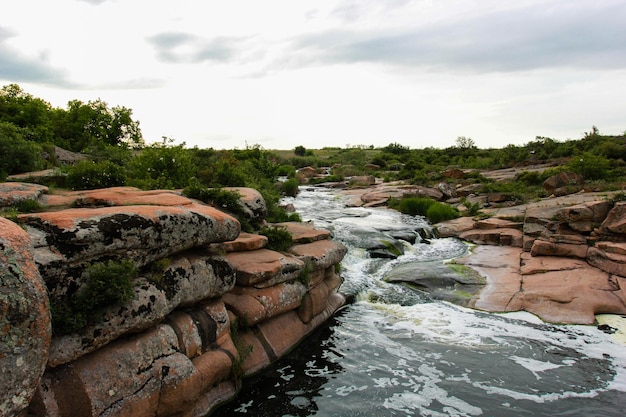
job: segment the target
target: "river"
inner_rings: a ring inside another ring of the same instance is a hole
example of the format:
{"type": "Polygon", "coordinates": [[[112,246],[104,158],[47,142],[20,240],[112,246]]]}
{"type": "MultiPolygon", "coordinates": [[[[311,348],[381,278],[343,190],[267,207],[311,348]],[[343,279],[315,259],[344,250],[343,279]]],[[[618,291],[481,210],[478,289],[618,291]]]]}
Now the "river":
{"type": "Polygon", "coordinates": [[[417,239],[415,244],[405,244],[404,254],[395,260],[372,258],[362,247],[377,234],[386,237],[430,227],[422,218],[403,215],[383,208],[346,208],[343,199],[330,189],[303,189],[295,199],[290,199],[304,220],[332,231],[333,238],[346,244],[349,250],[342,263],[343,282],[340,291],[354,296],[355,300],[303,342],[296,350],[259,375],[244,381],[242,391],[235,401],[221,407],[212,416],[511,416],[624,416],[626,412],[626,346],[615,341],[612,336],[592,326],[550,325],[527,313],[492,314],[473,310],[433,299],[426,294],[402,285],[385,283],[381,278],[396,263],[444,261],[465,254],[468,246],[456,239],[417,239]]]}

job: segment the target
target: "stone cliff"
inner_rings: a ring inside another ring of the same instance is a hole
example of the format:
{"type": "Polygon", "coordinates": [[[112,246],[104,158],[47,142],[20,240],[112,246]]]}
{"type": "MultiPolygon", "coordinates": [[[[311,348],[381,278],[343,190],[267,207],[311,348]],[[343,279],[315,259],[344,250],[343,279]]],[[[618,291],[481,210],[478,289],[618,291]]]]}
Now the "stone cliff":
{"type": "MultiPolygon", "coordinates": [[[[48,194],[46,187],[4,182],[0,193],[6,206],[20,200],[36,200],[45,208],[40,212],[18,215],[17,224],[0,217],[1,324],[0,367],[4,375],[0,384],[0,415],[14,416],[202,416],[236,395],[242,378],[259,371],[288,352],[346,302],[337,289],[342,281],[336,270],[346,251],[345,246],[331,240],[328,232],[303,224],[280,224],[292,233],[294,244],[286,253],[269,250],[266,236],[241,233],[239,222],[228,214],[171,191],[141,191],[127,187],[101,190],[48,194]],[[117,265],[131,265],[135,272],[126,291],[118,275],[105,282],[97,281],[94,266],[105,270],[117,265]],[[89,304],[101,294],[114,294],[129,291],[129,296],[109,305],[89,304]],[[79,327],[72,327],[84,310],[89,312],[79,327]]],[[[265,210],[259,192],[239,189],[250,216],[263,216],[265,210]]]]}

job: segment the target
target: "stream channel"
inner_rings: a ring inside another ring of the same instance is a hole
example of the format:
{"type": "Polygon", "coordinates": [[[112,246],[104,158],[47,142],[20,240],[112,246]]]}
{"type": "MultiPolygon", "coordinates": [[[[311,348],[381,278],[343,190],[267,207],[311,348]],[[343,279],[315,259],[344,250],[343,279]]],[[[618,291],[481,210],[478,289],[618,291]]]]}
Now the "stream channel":
{"type": "Polygon", "coordinates": [[[465,254],[469,247],[453,238],[422,240],[417,231],[430,226],[423,218],[404,215],[384,208],[348,208],[335,191],[321,188],[302,188],[297,197],[286,201],[293,204],[304,221],[312,221],[316,227],[330,230],[334,238],[349,247],[341,266],[342,285],[339,291],[354,297],[354,302],[342,309],[324,326],[318,329],[290,354],[265,371],[243,382],[243,389],[234,401],[219,408],[211,416],[470,416],[625,416],[626,412],[626,346],[615,341],[612,336],[594,326],[548,325],[529,313],[494,314],[473,310],[433,299],[429,295],[404,285],[387,283],[381,279],[396,264],[445,261],[465,254]],[[404,255],[392,260],[371,257],[364,248],[374,239],[389,239],[407,233],[416,234],[416,244],[405,244],[404,255]]]}

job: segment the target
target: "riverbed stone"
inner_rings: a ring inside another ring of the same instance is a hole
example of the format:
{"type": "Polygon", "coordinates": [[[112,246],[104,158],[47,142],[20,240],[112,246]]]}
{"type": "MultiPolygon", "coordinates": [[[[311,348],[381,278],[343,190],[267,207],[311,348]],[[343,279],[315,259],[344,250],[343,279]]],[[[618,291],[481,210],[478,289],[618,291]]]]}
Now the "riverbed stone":
{"type": "Polygon", "coordinates": [[[400,282],[407,283],[416,288],[429,294],[434,298],[452,302],[462,305],[469,305],[474,295],[480,292],[486,283],[485,277],[474,270],[455,263],[447,264],[440,261],[430,261],[432,262],[408,263],[398,264],[383,276],[383,280],[390,282],[400,282]]]}
{"type": "Polygon", "coordinates": [[[0,371],[3,375],[0,379],[0,415],[7,416],[17,415],[27,408],[34,395],[45,368],[48,357],[48,349],[51,338],[50,315],[46,288],[36,267],[30,247],[28,235],[16,224],[0,216],[0,371]]]}

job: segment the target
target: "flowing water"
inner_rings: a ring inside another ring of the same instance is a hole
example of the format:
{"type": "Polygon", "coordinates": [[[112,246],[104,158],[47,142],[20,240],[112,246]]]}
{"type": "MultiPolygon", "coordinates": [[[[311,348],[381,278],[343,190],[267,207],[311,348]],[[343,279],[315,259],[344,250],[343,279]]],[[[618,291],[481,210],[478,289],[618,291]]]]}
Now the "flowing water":
{"type": "Polygon", "coordinates": [[[343,200],[328,189],[307,189],[292,201],[304,221],[313,221],[317,227],[332,230],[334,240],[342,241],[350,249],[342,263],[343,284],[340,291],[354,296],[356,301],[346,307],[290,354],[270,369],[244,382],[243,389],[235,401],[220,408],[213,416],[578,416],[626,416],[626,347],[593,326],[567,326],[546,324],[527,313],[493,314],[476,311],[433,299],[426,294],[402,285],[385,283],[381,278],[396,263],[441,261],[463,255],[468,248],[457,239],[434,239],[405,245],[404,254],[395,260],[371,258],[362,247],[377,234],[386,237],[407,231],[414,233],[429,226],[424,220],[384,209],[345,208],[343,200]]]}

